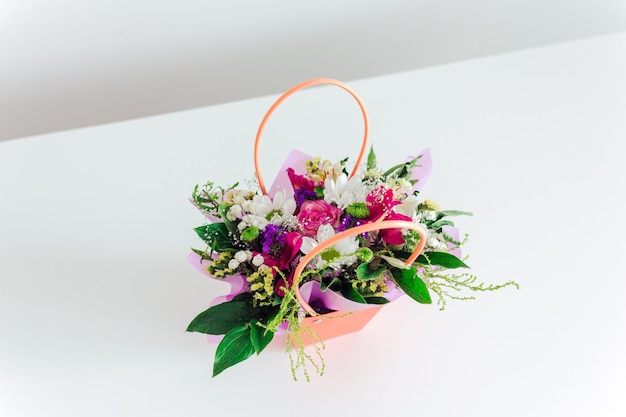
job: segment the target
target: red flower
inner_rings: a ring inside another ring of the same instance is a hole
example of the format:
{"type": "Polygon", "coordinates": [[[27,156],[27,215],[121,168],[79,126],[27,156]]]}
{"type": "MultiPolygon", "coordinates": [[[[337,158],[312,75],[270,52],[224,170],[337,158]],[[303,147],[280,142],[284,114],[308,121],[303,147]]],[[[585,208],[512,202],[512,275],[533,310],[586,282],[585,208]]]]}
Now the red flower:
{"type": "Polygon", "coordinates": [[[293,188],[296,191],[303,189],[313,191],[315,187],[314,182],[301,175],[295,173],[294,168],[288,168],[287,173],[293,188]]]}
{"type": "MultiPolygon", "coordinates": [[[[405,243],[404,239],[402,235],[402,229],[396,229],[386,229],[380,230],[379,235],[386,243],[394,245],[402,245],[405,243]]],[[[413,221],[410,217],[394,212],[386,216],[384,220],[398,220],[413,221]]]]}
{"type": "MultiPolygon", "coordinates": [[[[392,208],[401,203],[393,199],[393,190],[380,186],[370,192],[366,198],[366,203],[369,210],[370,214],[366,220],[369,222],[374,222],[380,220],[398,220],[413,221],[410,217],[394,212],[392,208]]],[[[379,231],[379,235],[386,243],[394,245],[400,245],[405,244],[401,229],[384,229],[379,231]]]]}
{"type": "Polygon", "coordinates": [[[293,271],[288,275],[286,280],[281,276],[277,279],[274,286],[274,293],[281,297],[284,297],[285,293],[285,289],[287,289],[291,287],[293,283],[293,271]]]}
{"type": "Polygon", "coordinates": [[[385,188],[384,186],[379,186],[379,187],[371,191],[366,198],[366,203],[370,213],[366,220],[372,222],[377,220],[383,216],[388,212],[396,205],[400,204],[400,201],[393,200],[393,190],[385,188]]]}
{"type": "MultiPolygon", "coordinates": [[[[271,268],[276,268],[284,273],[287,271],[294,269],[291,265],[298,255],[302,242],[302,236],[296,232],[290,232],[285,235],[286,239],[285,247],[275,256],[270,256],[264,253],[264,265],[265,265],[271,268]]],[[[274,288],[275,293],[282,297],[284,296],[284,291],[281,287],[285,287],[289,288],[292,284],[292,279],[293,271],[290,272],[287,278],[287,282],[278,272],[274,271],[274,276],[277,277],[274,288]]]]}

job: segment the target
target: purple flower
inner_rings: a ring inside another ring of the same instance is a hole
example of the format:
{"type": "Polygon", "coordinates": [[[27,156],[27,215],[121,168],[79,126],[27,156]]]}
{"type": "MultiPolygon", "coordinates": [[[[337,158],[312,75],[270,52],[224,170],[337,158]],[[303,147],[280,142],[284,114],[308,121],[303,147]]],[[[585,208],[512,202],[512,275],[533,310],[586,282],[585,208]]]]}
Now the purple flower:
{"type": "Polygon", "coordinates": [[[337,228],[338,231],[341,232],[345,231],[353,225],[354,217],[350,215],[346,215],[341,219],[340,223],[337,228]]]}
{"type": "MultiPolygon", "coordinates": [[[[362,220],[358,219],[351,215],[346,214],[342,219],[339,224],[337,228],[338,232],[342,232],[353,227],[356,227],[361,225],[364,224],[362,220]]],[[[370,233],[366,232],[362,234],[364,238],[367,239],[369,238],[369,234],[370,233]]]]}
{"type": "Polygon", "coordinates": [[[260,234],[260,241],[262,246],[262,250],[264,254],[271,254],[273,250],[276,251],[280,250],[285,244],[286,242],[285,230],[280,226],[272,224],[268,224],[265,228],[260,234]]]}
{"type": "Polygon", "coordinates": [[[318,197],[315,191],[303,188],[300,188],[295,190],[294,195],[294,199],[296,203],[297,207],[300,207],[305,200],[314,200],[318,197]]]}

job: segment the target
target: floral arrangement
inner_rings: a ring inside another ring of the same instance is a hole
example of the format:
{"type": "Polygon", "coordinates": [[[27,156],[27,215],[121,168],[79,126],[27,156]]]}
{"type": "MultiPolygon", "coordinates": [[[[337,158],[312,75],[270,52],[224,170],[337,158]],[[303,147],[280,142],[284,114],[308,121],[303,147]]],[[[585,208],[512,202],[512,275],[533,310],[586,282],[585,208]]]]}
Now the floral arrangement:
{"type": "Polygon", "coordinates": [[[488,285],[477,283],[474,275],[456,271],[467,267],[460,250],[466,239],[460,238],[451,218],[469,212],[443,210],[433,201],[420,198],[419,190],[430,173],[430,155],[428,150],[387,170],[379,169],[372,148],[365,164],[354,176],[349,176],[346,167],[347,159],[335,163],[319,158],[310,158],[298,153],[292,154],[271,190],[266,194],[253,189],[243,190],[236,184],[227,188],[216,187],[212,182],[196,187],[192,195],[192,202],[211,222],[194,229],[207,246],[203,251],[194,249],[189,260],[207,275],[231,283],[231,293],[214,301],[213,305],[194,319],[186,330],[224,336],[216,349],[213,376],[263,350],[277,334],[286,334],[294,378],[298,368],[309,378],[305,364],[312,364],[320,374],[325,370],[320,352],[324,347],[311,328],[301,324],[304,315],[343,311],[347,315],[359,309],[385,304],[405,294],[419,303],[430,304],[434,294],[441,309],[445,308],[447,299],[473,299],[469,291],[489,291],[516,284],[488,285]],[[420,227],[395,227],[364,232],[337,240],[336,235],[367,225],[380,224],[391,221],[403,221],[420,227]],[[297,277],[294,272],[308,253],[331,239],[335,242],[314,255],[297,277]],[[314,356],[305,351],[303,335],[317,341],[314,356]],[[415,250],[414,260],[407,262],[415,250]]]}

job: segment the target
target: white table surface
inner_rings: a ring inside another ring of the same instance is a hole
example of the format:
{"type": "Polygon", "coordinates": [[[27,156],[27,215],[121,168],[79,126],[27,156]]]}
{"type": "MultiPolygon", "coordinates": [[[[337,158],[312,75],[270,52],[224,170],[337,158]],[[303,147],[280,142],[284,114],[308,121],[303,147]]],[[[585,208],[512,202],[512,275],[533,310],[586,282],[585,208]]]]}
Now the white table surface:
{"type": "MultiPolygon", "coordinates": [[[[96,416],[321,415],[520,416],[626,416],[626,215],[626,32],[608,36],[354,82],[370,111],[372,140],[382,165],[390,165],[409,154],[430,146],[434,162],[433,174],[421,195],[437,199],[444,208],[474,211],[475,217],[458,219],[463,231],[472,235],[467,249],[473,271],[488,283],[516,279],[522,288],[481,295],[475,302],[452,302],[445,311],[414,303],[405,297],[387,306],[362,332],[327,342],[325,375],[309,382],[292,382],[287,357],[278,345],[212,379],[210,375],[215,346],[207,344],[202,335],[184,332],[189,321],[228,288],[197,273],[184,259],[191,245],[201,246],[191,228],[202,223],[202,217],[186,200],[194,185],[210,178],[223,185],[252,176],[252,141],[259,121],[275,96],[150,118],[0,143],[0,416],[96,416]]],[[[346,93],[329,87],[304,92],[288,101],[268,126],[261,155],[266,178],[272,178],[287,152],[293,148],[334,159],[354,155],[361,132],[358,110],[346,93]]]]}

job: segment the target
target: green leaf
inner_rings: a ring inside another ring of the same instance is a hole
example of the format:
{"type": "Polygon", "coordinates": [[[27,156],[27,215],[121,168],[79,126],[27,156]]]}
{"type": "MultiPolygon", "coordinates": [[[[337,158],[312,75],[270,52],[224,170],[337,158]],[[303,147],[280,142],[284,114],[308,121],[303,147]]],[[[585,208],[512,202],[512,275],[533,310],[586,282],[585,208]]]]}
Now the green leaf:
{"type": "Polygon", "coordinates": [[[225,334],[234,328],[249,323],[253,317],[253,312],[249,303],[244,301],[230,301],[212,307],[199,314],[188,326],[187,331],[203,333],[216,335],[225,334]]]}
{"type": "Polygon", "coordinates": [[[325,277],[320,280],[320,290],[322,291],[326,291],[329,287],[332,291],[333,288],[338,289],[342,288],[341,287],[341,283],[342,283],[340,279],[336,277],[331,277],[327,278],[325,277]]]}
{"type": "Polygon", "coordinates": [[[200,238],[206,242],[210,246],[212,250],[220,252],[225,251],[236,251],[232,245],[228,229],[225,223],[212,223],[207,225],[201,226],[194,229],[200,238]]]}
{"type": "Polygon", "coordinates": [[[259,323],[256,319],[251,322],[250,337],[252,345],[257,355],[267,347],[267,346],[272,340],[274,336],[274,333],[259,325],[259,323]]]}
{"type": "Polygon", "coordinates": [[[227,218],[227,213],[230,207],[230,206],[224,203],[220,203],[218,207],[218,212],[224,223],[228,231],[229,231],[234,234],[238,234],[237,226],[227,218]]]}
{"type": "Polygon", "coordinates": [[[409,268],[411,266],[406,264],[405,260],[400,259],[398,258],[385,255],[378,255],[383,259],[391,266],[396,268],[405,269],[409,268]]]}
{"type": "Polygon", "coordinates": [[[367,162],[367,169],[370,170],[376,168],[377,163],[376,158],[376,156],[374,152],[373,146],[371,146],[370,151],[368,155],[367,162]]]}
{"type": "Polygon", "coordinates": [[[451,269],[458,268],[470,268],[464,262],[455,256],[451,254],[446,252],[441,252],[434,251],[430,252],[426,252],[418,257],[415,262],[426,265],[432,265],[441,266],[445,268],[451,269]]]}
{"type": "Polygon", "coordinates": [[[473,213],[464,211],[452,210],[449,210],[445,211],[441,211],[437,212],[437,219],[440,219],[447,216],[457,216],[462,215],[473,216],[473,213]]]}
{"type": "Polygon", "coordinates": [[[423,155],[420,155],[410,161],[396,165],[391,168],[383,174],[384,179],[393,174],[399,178],[404,178],[408,179],[411,177],[412,169],[416,166],[418,161],[423,155]]]}
{"type": "Polygon", "coordinates": [[[247,325],[232,328],[224,337],[218,346],[216,351],[213,369],[213,378],[226,369],[247,359],[254,354],[255,350],[251,340],[251,327],[247,325]]]}
{"type": "Polygon", "coordinates": [[[361,263],[356,269],[356,275],[358,279],[367,280],[372,280],[380,277],[383,272],[387,269],[387,265],[380,263],[376,269],[371,269],[371,263],[361,263]]]}
{"type": "Polygon", "coordinates": [[[400,288],[404,292],[419,303],[428,304],[432,303],[432,301],[428,289],[423,281],[417,274],[417,269],[413,267],[409,269],[394,269],[391,271],[395,282],[400,288]]]}
{"type": "Polygon", "coordinates": [[[206,253],[206,251],[200,250],[193,248],[191,248],[192,251],[201,257],[202,260],[207,259],[211,259],[209,255],[209,254],[206,253]]]}
{"type": "Polygon", "coordinates": [[[234,296],[230,301],[230,302],[243,301],[247,302],[248,304],[252,301],[253,297],[253,294],[249,292],[244,292],[234,296]]]}
{"type": "Polygon", "coordinates": [[[461,245],[461,242],[455,239],[451,236],[444,232],[442,232],[443,239],[447,242],[451,243],[457,246],[461,245]]]}
{"type": "Polygon", "coordinates": [[[365,297],[366,302],[369,304],[375,304],[380,305],[389,303],[389,300],[383,297],[369,296],[371,297],[365,297]]]}
{"type": "Polygon", "coordinates": [[[429,224],[428,227],[435,230],[439,229],[444,226],[454,226],[454,224],[452,221],[444,219],[440,219],[429,224]]]}
{"type": "Polygon", "coordinates": [[[365,298],[355,289],[349,284],[346,284],[342,290],[342,295],[346,298],[352,301],[365,304],[366,302],[365,298]]]}

